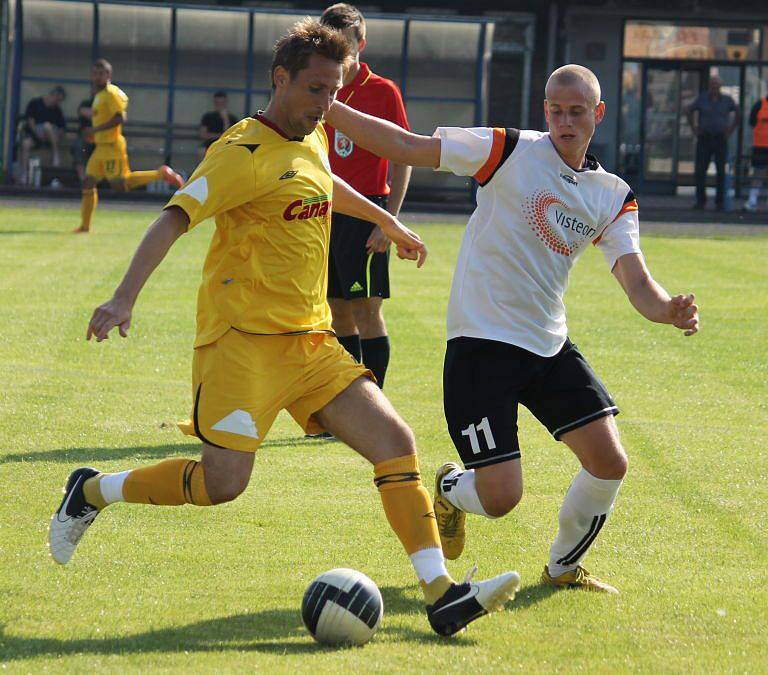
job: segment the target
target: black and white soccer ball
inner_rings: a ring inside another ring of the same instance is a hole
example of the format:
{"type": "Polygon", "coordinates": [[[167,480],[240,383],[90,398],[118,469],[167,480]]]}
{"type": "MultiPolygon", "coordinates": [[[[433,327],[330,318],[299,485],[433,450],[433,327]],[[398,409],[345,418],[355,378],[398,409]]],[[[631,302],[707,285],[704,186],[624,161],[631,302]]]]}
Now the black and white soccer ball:
{"type": "Polygon", "coordinates": [[[305,593],[302,604],[302,618],[308,630],[318,642],[328,645],[361,645],[369,641],[378,630],[383,616],[383,599],[377,586],[369,577],[362,573],[351,569],[339,568],[327,571],[315,578],[310,584],[305,593]]]}

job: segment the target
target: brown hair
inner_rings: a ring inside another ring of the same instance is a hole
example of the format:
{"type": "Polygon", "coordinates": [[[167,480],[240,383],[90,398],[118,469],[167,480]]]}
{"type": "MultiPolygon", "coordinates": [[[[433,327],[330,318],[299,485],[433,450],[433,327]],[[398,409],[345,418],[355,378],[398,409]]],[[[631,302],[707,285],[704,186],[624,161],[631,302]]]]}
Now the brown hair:
{"type": "Polygon", "coordinates": [[[356,40],[359,42],[365,38],[365,20],[361,12],[355,6],[345,3],[337,3],[327,8],[323,13],[320,19],[322,24],[337,30],[344,30],[353,27],[356,40]]]}
{"type": "Polygon", "coordinates": [[[294,24],[289,30],[275,45],[271,72],[272,88],[275,89],[274,78],[274,72],[279,65],[287,70],[292,78],[301,70],[306,69],[311,54],[316,54],[346,66],[352,54],[352,47],[342,34],[322,24],[318,21],[307,17],[294,24]]]}

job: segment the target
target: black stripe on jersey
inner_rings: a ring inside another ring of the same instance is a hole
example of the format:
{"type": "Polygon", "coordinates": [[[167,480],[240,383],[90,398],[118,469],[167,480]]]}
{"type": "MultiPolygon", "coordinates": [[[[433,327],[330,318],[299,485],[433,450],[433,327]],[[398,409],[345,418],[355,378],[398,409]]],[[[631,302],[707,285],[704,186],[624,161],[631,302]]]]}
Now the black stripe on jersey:
{"type": "Polygon", "coordinates": [[[623,205],[625,205],[630,202],[636,199],[634,192],[630,189],[623,203],[623,205]]]}
{"type": "Polygon", "coordinates": [[[596,157],[590,154],[586,154],[584,162],[581,169],[576,170],[579,172],[591,171],[595,171],[599,168],[599,163],[596,157]]]}
{"type": "Polygon", "coordinates": [[[513,152],[518,142],[520,135],[520,130],[513,128],[505,128],[505,139],[501,157],[497,165],[486,180],[478,184],[481,186],[485,186],[490,182],[497,172],[513,152]]]}

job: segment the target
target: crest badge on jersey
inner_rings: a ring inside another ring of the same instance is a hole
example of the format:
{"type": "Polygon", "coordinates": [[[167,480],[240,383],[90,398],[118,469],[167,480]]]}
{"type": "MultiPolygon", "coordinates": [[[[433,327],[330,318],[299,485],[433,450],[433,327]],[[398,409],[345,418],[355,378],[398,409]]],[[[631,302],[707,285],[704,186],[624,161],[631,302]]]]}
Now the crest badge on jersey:
{"type": "Polygon", "coordinates": [[[335,129],[334,144],[334,149],[337,155],[343,158],[345,158],[351,155],[354,149],[354,144],[351,139],[339,131],[335,129]]]}

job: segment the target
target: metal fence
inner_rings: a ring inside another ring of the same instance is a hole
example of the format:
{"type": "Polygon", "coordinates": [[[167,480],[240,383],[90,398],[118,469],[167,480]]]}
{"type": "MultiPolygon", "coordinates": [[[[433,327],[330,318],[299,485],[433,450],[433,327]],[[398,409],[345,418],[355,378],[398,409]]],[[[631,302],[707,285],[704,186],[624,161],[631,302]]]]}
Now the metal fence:
{"type": "MultiPolygon", "coordinates": [[[[165,161],[187,175],[198,161],[198,124],[203,113],[210,109],[212,92],[222,89],[228,92],[231,111],[237,116],[246,116],[267,105],[270,93],[268,73],[275,41],[306,11],[210,7],[173,3],[135,4],[122,0],[10,0],[8,27],[11,59],[8,69],[4,167],[11,170],[16,146],[14,128],[28,100],[61,83],[69,91],[63,112],[72,119],[80,101],[90,96],[89,69],[95,58],[106,57],[114,67],[114,81],[130,96],[129,115],[125,130],[132,164],[141,169],[165,161]]],[[[495,23],[485,18],[367,14],[368,44],[362,57],[376,72],[395,81],[402,89],[412,129],[431,134],[436,125],[481,125],[486,121],[488,69],[495,23]]],[[[468,194],[468,181],[443,173],[416,171],[411,185],[430,192],[468,194]]]]}

